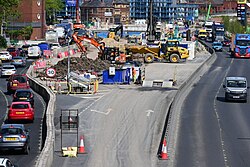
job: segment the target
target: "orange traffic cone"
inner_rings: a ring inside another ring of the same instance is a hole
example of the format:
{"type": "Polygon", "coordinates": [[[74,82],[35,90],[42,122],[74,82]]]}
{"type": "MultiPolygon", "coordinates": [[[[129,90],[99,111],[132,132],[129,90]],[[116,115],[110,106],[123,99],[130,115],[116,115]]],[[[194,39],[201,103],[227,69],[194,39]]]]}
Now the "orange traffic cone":
{"type": "Polygon", "coordinates": [[[164,138],[163,142],[161,155],[161,159],[166,160],[168,159],[167,148],[167,142],[165,138],[164,138]]]}
{"type": "Polygon", "coordinates": [[[83,140],[83,136],[81,136],[80,139],[80,144],[79,153],[85,153],[84,142],[83,140]]]}

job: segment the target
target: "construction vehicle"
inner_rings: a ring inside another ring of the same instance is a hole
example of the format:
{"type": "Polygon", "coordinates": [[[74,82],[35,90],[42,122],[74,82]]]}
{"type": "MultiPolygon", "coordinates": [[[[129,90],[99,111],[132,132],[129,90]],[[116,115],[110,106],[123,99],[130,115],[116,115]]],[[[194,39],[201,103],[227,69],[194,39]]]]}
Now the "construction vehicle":
{"type": "Polygon", "coordinates": [[[208,34],[206,29],[203,29],[199,30],[198,34],[198,38],[201,39],[206,39],[208,34]]]}
{"type": "Polygon", "coordinates": [[[94,46],[99,50],[98,55],[98,57],[102,60],[109,60],[111,62],[115,62],[116,58],[120,56],[120,53],[119,48],[115,47],[105,47],[105,42],[98,42],[93,38],[91,38],[85,35],[81,36],[78,36],[77,33],[79,32],[74,32],[74,35],[73,33],[72,37],[74,41],[77,45],[81,52],[82,52],[83,56],[85,56],[87,50],[83,43],[83,42],[87,42],[94,46]]]}
{"type": "Polygon", "coordinates": [[[181,47],[177,46],[179,45],[179,41],[177,40],[169,40],[167,41],[160,42],[156,45],[155,45],[139,46],[141,45],[135,46],[136,45],[130,46],[126,46],[126,50],[127,54],[132,56],[133,57],[143,57],[145,62],[147,63],[151,63],[153,62],[155,58],[159,60],[164,60],[172,63],[176,63],[180,62],[181,59],[185,59],[189,57],[189,54],[188,49],[181,47]]]}
{"type": "Polygon", "coordinates": [[[231,57],[240,58],[250,58],[250,52],[249,48],[250,44],[250,34],[236,34],[234,35],[233,33],[232,38],[231,42],[232,40],[230,47],[231,57]]]}
{"type": "Polygon", "coordinates": [[[105,43],[101,42],[101,43],[98,42],[94,39],[84,35],[83,36],[79,36],[77,35],[78,33],[77,31],[73,33],[72,38],[77,45],[78,47],[82,53],[82,54],[86,54],[87,49],[86,48],[83,43],[84,41],[89,43],[96,47],[99,51],[98,55],[101,55],[102,57],[105,46],[105,43]]]}
{"type": "Polygon", "coordinates": [[[111,38],[116,40],[117,41],[121,40],[119,39],[123,37],[123,26],[121,23],[120,25],[114,28],[109,28],[108,38],[111,38]],[[119,30],[120,32],[118,35],[119,30]]]}

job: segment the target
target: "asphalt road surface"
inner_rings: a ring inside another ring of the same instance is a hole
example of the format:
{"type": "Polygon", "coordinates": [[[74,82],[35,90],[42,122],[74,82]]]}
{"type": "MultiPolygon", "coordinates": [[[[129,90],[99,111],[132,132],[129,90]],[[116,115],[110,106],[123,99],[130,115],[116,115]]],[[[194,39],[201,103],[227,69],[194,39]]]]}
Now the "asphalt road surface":
{"type": "Polygon", "coordinates": [[[222,86],[226,76],[246,76],[249,83],[250,75],[249,71],[250,67],[250,59],[236,59],[229,57],[228,48],[225,48],[225,51],[221,53],[217,52],[218,58],[212,66],[210,70],[204,75],[198,83],[194,85],[192,90],[182,107],[179,129],[178,139],[176,149],[176,154],[174,166],[183,167],[201,167],[211,166],[218,167],[229,166],[233,167],[246,166],[250,166],[250,161],[249,157],[250,151],[250,116],[249,107],[250,109],[249,96],[247,103],[235,102],[225,102],[224,97],[224,90],[222,86]]]}
{"type": "MultiPolygon", "coordinates": [[[[41,140],[40,136],[41,130],[41,124],[44,112],[46,107],[44,102],[41,96],[34,92],[35,107],[35,116],[34,123],[28,123],[22,122],[24,123],[26,128],[31,130],[30,131],[30,147],[31,149],[29,155],[24,155],[22,152],[18,151],[1,151],[0,154],[1,157],[7,157],[15,164],[21,167],[30,166],[34,166],[35,162],[36,159],[40,152],[41,144],[41,140]]],[[[7,106],[11,104],[12,100],[12,95],[7,94],[6,86],[7,84],[6,78],[0,78],[0,99],[1,109],[0,124],[2,125],[6,119],[7,117],[7,113],[8,111],[7,106]]],[[[29,59],[27,62],[27,67],[25,68],[17,68],[17,73],[26,73],[27,69],[31,63],[33,61],[29,59]]]]}
{"type": "MultiPolygon", "coordinates": [[[[55,143],[55,150],[53,166],[68,167],[68,166],[105,167],[151,167],[158,166],[159,160],[157,155],[168,108],[171,101],[177,91],[175,88],[144,88],[134,85],[100,85],[102,89],[95,95],[57,95],[57,103],[55,117],[56,136],[55,143]],[[60,119],[61,109],[78,109],[80,122],[79,132],[79,136],[83,135],[86,154],[78,154],[76,158],[62,157],[61,147],[71,147],[77,146],[77,137],[75,133],[65,134],[61,135],[60,125],[60,119]],[[62,145],[61,142],[61,137],[62,135],[62,145]]],[[[198,58],[188,63],[175,64],[167,63],[153,63],[147,68],[149,72],[145,77],[152,80],[155,75],[156,79],[163,79],[165,80],[172,79],[176,72],[177,83],[181,85],[192,73],[209,55],[201,54],[198,58]]]]}

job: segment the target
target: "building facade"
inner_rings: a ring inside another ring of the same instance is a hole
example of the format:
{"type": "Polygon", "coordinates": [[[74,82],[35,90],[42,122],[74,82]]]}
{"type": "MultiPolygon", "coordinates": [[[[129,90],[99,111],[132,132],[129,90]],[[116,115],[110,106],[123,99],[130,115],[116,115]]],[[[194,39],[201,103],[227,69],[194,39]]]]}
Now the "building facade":
{"type": "Polygon", "coordinates": [[[81,10],[81,18],[82,22],[88,22],[88,23],[92,22],[96,23],[117,24],[122,23],[124,24],[129,22],[129,4],[128,0],[90,0],[86,1],[80,6],[81,10]]]}
{"type": "MultiPolygon", "coordinates": [[[[153,3],[153,14],[156,19],[157,17],[157,21],[164,21],[170,22],[177,19],[183,18],[187,20],[193,20],[197,17],[198,11],[198,5],[193,4],[181,3],[180,1],[172,0],[154,0],[153,3]]],[[[149,9],[150,3],[149,5],[149,0],[130,0],[130,19],[132,20],[143,19],[147,19],[148,17],[149,9]]]]}
{"type": "Polygon", "coordinates": [[[23,28],[27,26],[32,26],[33,28],[33,32],[30,39],[34,40],[35,39],[39,39],[44,38],[45,32],[46,23],[45,22],[45,0],[22,0],[19,5],[18,8],[19,13],[20,11],[20,17],[18,18],[11,18],[13,19],[8,21],[10,21],[10,23],[7,28],[9,29],[7,30],[18,30],[23,28]]]}

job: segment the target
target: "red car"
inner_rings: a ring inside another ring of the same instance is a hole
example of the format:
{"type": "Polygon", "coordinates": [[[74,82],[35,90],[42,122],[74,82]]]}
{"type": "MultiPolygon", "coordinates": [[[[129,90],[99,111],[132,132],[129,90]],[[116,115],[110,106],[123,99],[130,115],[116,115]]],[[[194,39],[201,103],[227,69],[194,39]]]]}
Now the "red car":
{"type": "Polygon", "coordinates": [[[31,104],[28,102],[24,102],[24,101],[22,102],[12,102],[11,106],[9,108],[8,117],[8,121],[21,120],[27,120],[33,122],[34,120],[34,108],[32,108],[31,104]]]}
{"type": "Polygon", "coordinates": [[[29,89],[30,87],[28,80],[28,78],[26,74],[13,74],[6,80],[8,81],[7,85],[7,89],[8,93],[13,93],[18,89],[29,89]]]}
{"type": "Polygon", "coordinates": [[[18,52],[16,48],[14,47],[8,47],[7,50],[12,56],[13,57],[17,56],[18,52]]]}

